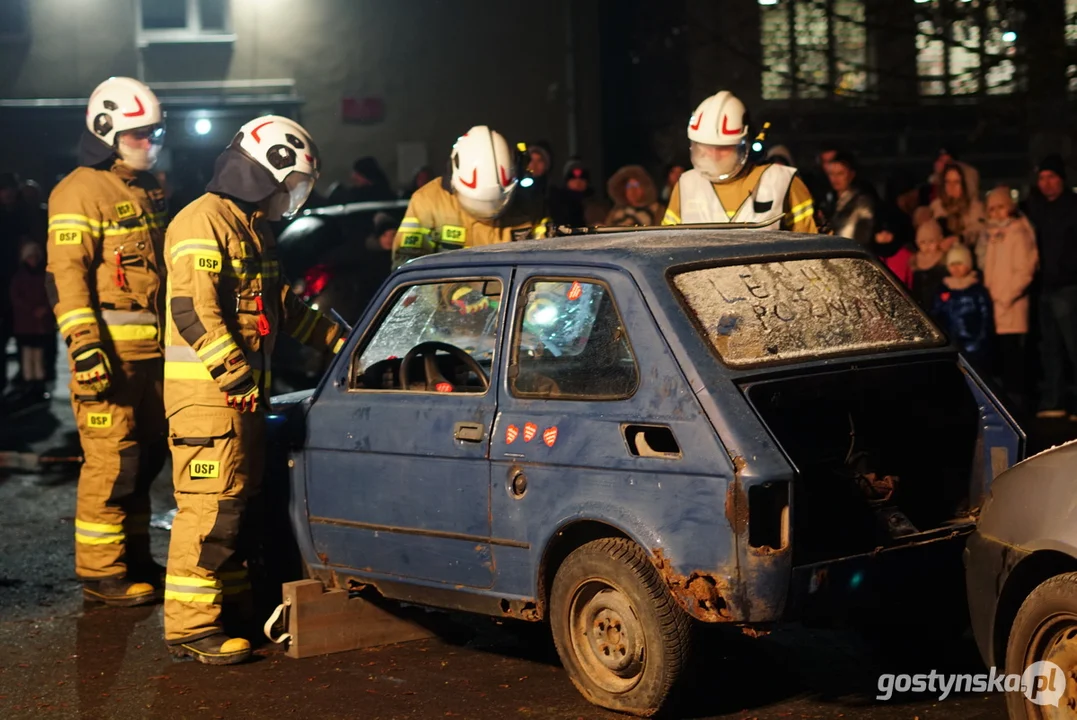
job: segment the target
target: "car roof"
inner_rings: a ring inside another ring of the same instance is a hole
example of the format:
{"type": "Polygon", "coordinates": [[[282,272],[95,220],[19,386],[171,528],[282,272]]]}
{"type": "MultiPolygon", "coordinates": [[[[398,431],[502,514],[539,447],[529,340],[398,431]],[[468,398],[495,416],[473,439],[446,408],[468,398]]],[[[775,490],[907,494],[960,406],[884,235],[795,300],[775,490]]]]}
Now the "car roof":
{"type": "Polygon", "coordinates": [[[668,226],[653,228],[636,228],[556,237],[547,239],[510,242],[432,254],[406,263],[405,267],[417,269],[452,268],[496,264],[558,264],[618,266],[631,271],[636,269],[653,271],[683,264],[787,256],[850,254],[869,256],[866,250],[860,243],[837,236],[739,228],[696,228],[685,226],[668,226]]]}

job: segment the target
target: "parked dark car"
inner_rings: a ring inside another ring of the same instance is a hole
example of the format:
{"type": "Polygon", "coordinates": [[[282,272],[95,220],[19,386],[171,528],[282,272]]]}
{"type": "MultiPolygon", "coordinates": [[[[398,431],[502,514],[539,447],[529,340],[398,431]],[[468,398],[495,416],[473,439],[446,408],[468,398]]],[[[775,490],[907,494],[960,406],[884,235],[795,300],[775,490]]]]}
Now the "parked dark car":
{"type": "Polygon", "coordinates": [[[409,603],[549,623],[561,659],[578,690],[596,705],[646,716],[667,706],[690,661],[693,622],[765,629],[834,601],[880,614],[882,600],[923,602],[920,582],[934,566],[949,578],[961,578],[961,551],[994,476],[1023,456],[1025,436],[974,371],[872,255],[847,239],[753,230],[679,227],[560,238],[444,253],[407,263],[385,283],[316,389],[274,400],[271,489],[288,508],[305,571],[334,587],[364,587],[409,603]]]}

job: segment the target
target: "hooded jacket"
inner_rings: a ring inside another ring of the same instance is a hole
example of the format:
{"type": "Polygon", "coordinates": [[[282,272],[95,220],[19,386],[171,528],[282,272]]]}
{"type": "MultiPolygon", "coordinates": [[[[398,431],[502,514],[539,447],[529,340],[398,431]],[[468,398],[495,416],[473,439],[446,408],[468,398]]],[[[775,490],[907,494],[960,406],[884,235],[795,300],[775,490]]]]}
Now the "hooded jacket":
{"type": "Polygon", "coordinates": [[[259,203],[278,188],[270,174],[233,147],[219,156],[214,177],[206,189],[210,191],[184,208],[169,226],[165,242],[165,256],[168,269],[164,399],[167,416],[192,405],[226,407],[228,394],[238,394],[257,385],[265,398],[271,383],[270,361],[278,335],[282,332],[316,349],[335,349],[343,328],[303,303],[284,282],[280,272],[275,238],[259,203]]]}
{"type": "Polygon", "coordinates": [[[981,367],[985,367],[990,357],[990,342],[994,332],[991,300],[986,289],[979,281],[975,271],[964,278],[947,277],[937,291],[931,310],[932,316],[958,346],[969,361],[981,367]]]}
{"type": "Polygon", "coordinates": [[[615,206],[606,218],[605,225],[612,226],[655,226],[660,224],[665,209],[657,201],[657,191],[653,180],[643,167],[635,164],[620,168],[607,182],[607,191],[615,206]],[[626,185],[631,180],[637,181],[644,192],[639,205],[632,205],[627,198],[626,185]]]}
{"type": "Polygon", "coordinates": [[[163,311],[163,290],[165,267],[161,254],[168,214],[164,193],[151,173],[134,170],[122,163],[110,148],[84,130],[80,146],[80,166],[64,178],[50,194],[46,286],[60,332],[72,357],[93,348],[104,348],[113,361],[154,359],[161,356],[160,318],[163,311]]]}

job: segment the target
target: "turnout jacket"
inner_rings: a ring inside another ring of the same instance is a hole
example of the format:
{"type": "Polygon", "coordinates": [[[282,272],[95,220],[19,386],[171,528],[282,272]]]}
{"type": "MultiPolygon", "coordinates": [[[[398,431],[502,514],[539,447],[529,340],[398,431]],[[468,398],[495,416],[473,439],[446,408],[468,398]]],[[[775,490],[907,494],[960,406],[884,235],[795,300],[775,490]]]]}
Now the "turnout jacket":
{"type": "Polygon", "coordinates": [[[64,178],[50,194],[48,205],[47,289],[60,331],[72,357],[91,348],[105,348],[114,360],[134,361],[161,357],[160,320],[162,316],[165,266],[161,256],[168,211],[163,192],[152,174],[135,170],[115,159],[92,166],[80,166],[64,178]]]}
{"type": "Polygon", "coordinates": [[[164,398],[167,417],[188,406],[227,406],[227,395],[256,384],[266,398],[270,384],[270,360],[279,333],[284,333],[313,348],[338,350],[343,340],[341,326],[305,304],[281,278],[276,241],[265,215],[256,205],[209,192],[185,207],[170,224],[165,241],[166,262],[169,272],[167,288],[168,307],[165,340],[164,398]]]}

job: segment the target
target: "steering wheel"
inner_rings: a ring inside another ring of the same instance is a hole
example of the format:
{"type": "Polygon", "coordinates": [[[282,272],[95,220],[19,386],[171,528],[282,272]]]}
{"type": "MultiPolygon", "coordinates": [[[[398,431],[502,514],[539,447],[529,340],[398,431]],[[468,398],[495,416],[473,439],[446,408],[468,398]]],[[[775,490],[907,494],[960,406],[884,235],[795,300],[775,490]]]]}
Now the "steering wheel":
{"type": "Polygon", "coordinates": [[[423,359],[426,382],[425,387],[426,391],[435,391],[438,385],[448,382],[437,367],[435,356],[439,350],[447,353],[462,363],[481,380],[483,392],[488,391],[490,384],[489,377],[475,359],[465,351],[455,346],[446,343],[435,341],[428,341],[419,344],[412,348],[402,359],[399,372],[402,383],[407,383],[410,376],[409,371],[413,361],[420,357],[423,359]]]}

